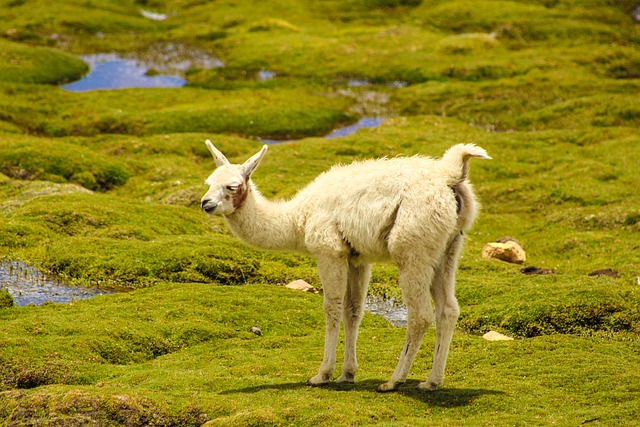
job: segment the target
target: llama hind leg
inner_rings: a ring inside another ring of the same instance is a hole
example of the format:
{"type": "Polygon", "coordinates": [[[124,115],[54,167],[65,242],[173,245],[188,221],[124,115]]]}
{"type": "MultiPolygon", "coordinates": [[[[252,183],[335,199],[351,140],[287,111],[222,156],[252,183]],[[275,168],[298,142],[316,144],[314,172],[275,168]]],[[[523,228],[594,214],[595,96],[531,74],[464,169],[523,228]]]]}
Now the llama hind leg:
{"type": "Polygon", "coordinates": [[[318,267],[323,288],[324,298],[324,307],[326,322],[326,326],[323,361],[319,370],[318,374],[308,380],[306,384],[313,385],[320,385],[329,382],[335,370],[336,358],[336,350],[342,315],[342,308],[347,286],[348,268],[347,263],[344,259],[331,257],[318,257],[318,267]]]}
{"type": "Polygon", "coordinates": [[[343,318],[345,333],[345,350],[342,374],[336,381],[339,382],[354,382],[356,372],[358,368],[356,353],[356,346],[358,334],[358,328],[364,314],[366,294],[371,274],[371,264],[360,265],[356,266],[350,262],[349,266],[348,283],[343,305],[343,318]]]}
{"type": "Polygon", "coordinates": [[[377,390],[382,392],[395,390],[401,384],[405,382],[407,375],[421,345],[424,334],[430,325],[433,319],[432,307],[430,301],[429,290],[429,286],[433,276],[433,268],[426,266],[426,270],[417,274],[400,271],[400,283],[402,290],[403,300],[407,306],[408,310],[408,322],[405,343],[395,370],[388,382],[380,385],[377,390]]]}
{"type": "Polygon", "coordinates": [[[454,294],[455,286],[455,275],[457,267],[457,263],[463,244],[463,235],[457,235],[448,248],[442,261],[436,271],[431,291],[436,309],[436,342],[434,353],[432,370],[427,381],[419,384],[417,389],[432,391],[442,384],[451,340],[453,335],[456,322],[460,312],[458,304],[454,294]]]}

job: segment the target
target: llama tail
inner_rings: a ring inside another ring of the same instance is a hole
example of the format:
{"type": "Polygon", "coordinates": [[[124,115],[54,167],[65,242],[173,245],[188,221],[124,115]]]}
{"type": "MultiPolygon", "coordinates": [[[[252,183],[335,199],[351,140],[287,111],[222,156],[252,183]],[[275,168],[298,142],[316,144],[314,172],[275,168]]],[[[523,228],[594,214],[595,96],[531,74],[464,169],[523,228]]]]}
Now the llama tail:
{"type": "Polygon", "coordinates": [[[467,179],[469,170],[468,162],[471,157],[475,157],[483,159],[491,159],[491,158],[484,149],[473,144],[457,144],[447,150],[440,161],[443,163],[443,168],[445,173],[451,181],[449,185],[455,185],[467,179]]]}

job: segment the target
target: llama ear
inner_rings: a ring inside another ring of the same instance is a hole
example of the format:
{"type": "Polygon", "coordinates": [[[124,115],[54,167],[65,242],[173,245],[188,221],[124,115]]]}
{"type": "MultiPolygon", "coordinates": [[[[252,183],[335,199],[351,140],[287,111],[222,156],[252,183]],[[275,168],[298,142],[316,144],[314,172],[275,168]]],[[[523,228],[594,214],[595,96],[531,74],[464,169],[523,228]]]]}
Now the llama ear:
{"type": "Polygon", "coordinates": [[[217,149],[215,147],[211,142],[210,140],[206,140],[205,143],[207,147],[211,153],[217,166],[219,167],[221,166],[230,164],[229,160],[217,149]]]}
{"type": "Polygon", "coordinates": [[[254,155],[246,161],[242,165],[245,177],[247,180],[255,170],[264,156],[268,150],[268,145],[263,145],[262,149],[258,153],[254,155]]]}

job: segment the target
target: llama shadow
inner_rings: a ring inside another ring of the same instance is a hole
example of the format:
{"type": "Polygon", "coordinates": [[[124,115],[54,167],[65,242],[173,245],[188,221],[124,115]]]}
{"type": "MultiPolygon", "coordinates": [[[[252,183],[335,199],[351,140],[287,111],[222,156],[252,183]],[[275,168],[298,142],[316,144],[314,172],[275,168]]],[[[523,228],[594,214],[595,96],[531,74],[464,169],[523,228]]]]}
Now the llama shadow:
{"type": "MultiPolygon", "coordinates": [[[[416,389],[420,381],[416,380],[409,380],[399,387],[394,393],[409,397],[422,402],[430,406],[434,406],[448,408],[467,406],[477,398],[484,395],[504,395],[505,392],[485,389],[442,388],[434,392],[429,392],[416,389]]],[[[376,388],[385,380],[370,379],[350,384],[330,382],[317,388],[331,390],[338,392],[348,392],[353,391],[377,393],[376,388]]],[[[231,390],[222,391],[218,394],[224,395],[242,393],[257,393],[266,390],[280,390],[311,389],[315,388],[302,382],[298,383],[267,384],[254,386],[231,390]]]]}

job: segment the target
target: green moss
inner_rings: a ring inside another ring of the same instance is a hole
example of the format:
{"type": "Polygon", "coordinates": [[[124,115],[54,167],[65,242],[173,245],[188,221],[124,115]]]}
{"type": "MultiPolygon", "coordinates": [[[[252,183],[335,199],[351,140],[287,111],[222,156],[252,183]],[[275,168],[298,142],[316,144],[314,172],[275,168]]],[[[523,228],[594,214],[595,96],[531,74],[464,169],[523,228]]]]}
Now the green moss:
{"type": "Polygon", "coordinates": [[[444,53],[451,54],[466,54],[468,53],[499,48],[500,44],[492,35],[484,33],[470,33],[446,37],[438,42],[437,48],[444,53]]]}
{"type": "Polygon", "coordinates": [[[47,140],[41,140],[23,137],[4,143],[0,149],[0,166],[3,173],[14,178],[35,180],[36,179],[57,182],[71,181],[83,185],[88,189],[105,191],[124,184],[131,175],[125,163],[100,155],[89,149],[70,145],[59,141],[47,140]]]}
{"type": "Polygon", "coordinates": [[[173,425],[252,423],[313,425],[319,422],[330,424],[351,422],[363,425],[377,419],[415,424],[430,410],[430,419],[440,424],[487,421],[486,411],[469,411],[469,404],[500,409],[499,425],[519,419],[571,422],[587,419],[600,410],[616,422],[632,419],[638,413],[634,400],[620,398],[633,390],[639,376],[633,367],[639,362],[635,344],[593,337],[588,339],[560,335],[495,344],[470,335],[456,334],[452,343],[445,388],[437,393],[423,394],[413,388],[431,367],[429,349],[436,343],[433,329],[426,334],[422,357],[418,358],[402,391],[377,399],[374,386],[390,374],[406,334],[374,316],[365,315],[359,341],[360,370],[357,384],[312,388],[303,383],[314,372],[322,356],[322,297],[269,286],[224,287],[176,284],[78,302],[71,306],[57,305],[17,308],[19,315],[0,313],[4,325],[2,373],[18,373],[36,387],[14,390],[16,374],[3,376],[0,413],[13,421],[64,420],[70,423],[84,417],[106,425],[118,424],[144,425],[153,413],[154,422],[173,425]],[[617,370],[617,388],[605,387],[611,378],[601,373],[617,370]],[[541,399],[557,408],[552,415],[535,405],[541,399]],[[257,324],[263,332],[259,338],[248,330],[257,324]],[[487,381],[493,381],[499,386],[483,388],[487,381]],[[334,403],[331,411],[326,410],[327,401],[334,403]],[[566,404],[566,393],[575,397],[566,404]],[[595,392],[599,404],[592,402],[595,392]]]}
{"type": "Polygon", "coordinates": [[[0,308],[9,308],[13,306],[14,305],[14,301],[12,296],[8,291],[4,289],[0,289],[0,308]]]}
{"type": "Polygon", "coordinates": [[[79,78],[88,71],[88,66],[80,59],[65,53],[46,48],[30,47],[0,39],[0,82],[55,84],[65,83],[79,78]]]}
{"type": "Polygon", "coordinates": [[[0,119],[14,123],[27,132],[55,136],[80,135],[94,135],[102,133],[131,134],[150,134],[188,132],[226,133],[257,137],[286,139],[327,133],[341,123],[353,121],[354,117],[344,111],[353,101],[338,97],[321,89],[283,89],[250,91],[241,87],[236,91],[209,91],[201,89],[141,89],[122,90],[112,93],[87,92],[83,93],[68,93],[44,88],[18,87],[21,101],[15,101],[16,89],[7,86],[3,95],[0,91],[0,105],[7,108],[0,115],[0,119]],[[122,93],[130,94],[123,103],[122,93]]]}

